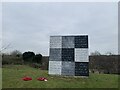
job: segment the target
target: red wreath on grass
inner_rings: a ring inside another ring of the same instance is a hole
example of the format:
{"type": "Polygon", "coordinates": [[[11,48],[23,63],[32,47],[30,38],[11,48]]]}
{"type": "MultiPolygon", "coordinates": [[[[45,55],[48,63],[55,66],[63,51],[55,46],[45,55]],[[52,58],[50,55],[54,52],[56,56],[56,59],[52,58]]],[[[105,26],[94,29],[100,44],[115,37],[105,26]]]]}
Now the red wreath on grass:
{"type": "Polygon", "coordinates": [[[42,77],[38,77],[40,78],[37,78],[37,80],[42,81],[47,81],[47,78],[42,77]]]}
{"type": "Polygon", "coordinates": [[[24,77],[23,76],[22,80],[27,81],[33,80],[32,79],[32,78],[28,76],[24,77]]]}

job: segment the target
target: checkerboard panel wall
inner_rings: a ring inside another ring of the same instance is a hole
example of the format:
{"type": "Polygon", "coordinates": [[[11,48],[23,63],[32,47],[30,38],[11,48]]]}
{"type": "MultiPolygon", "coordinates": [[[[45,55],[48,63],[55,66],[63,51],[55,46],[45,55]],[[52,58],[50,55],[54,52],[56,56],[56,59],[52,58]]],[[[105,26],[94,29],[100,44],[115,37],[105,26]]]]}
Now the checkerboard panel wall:
{"type": "Polygon", "coordinates": [[[88,47],[88,35],[80,35],[78,36],[51,36],[50,39],[50,45],[49,56],[50,54],[49,61],[49,74],[57,75],[61,75],[76,76],[89,76],[89,68],[88,47]]]}
{"type": "Polygon", "coordinates": [[[51,36],[50,39],[50,48],[62,48],[62,37],[60,36],[51,36]]]}
{"type": "Polygon", "coordinates": [[[89,74],[88,66],[88,62],[75,62],[75,76],[88,76],[89,74]]]}
{"type": "Polygon", "coordinates": [[[88,62],[88,48],[75,48],[75,62],[88,62]]]}
{"type": "Polygon", "coordinates": [[[49,61],[61,61],[61,57],[62,59],[61,54],[62,53],[61,50],[63,49],[59,48],[50,48],[50,54],[49,61]]]}
{"type": "Polygon", "coordinates": [[[62,48],[74,48],[74,36],[65,36],[63,37],[62,38],[62,48]],[[66,42],[67,42],[67,43],[66,44],[66,42]]]}
{"type": "Polygon", "coordinates": [[[75,63],[73,62],[67,61],[63,61],[62,64],[62,75],[67,75],[74,76],[75,74],[74,70],[75,71],[74,65],[75,67],[75,63]]]}
{"type": "Polygon", "coordinates": [[[49,61],[49,74],[52,74],[61,75],[62,65],[62,61],[49,61]]]}
{"type": "Polygon", "coordinates": [[[62,61],[74,61],[74,48],[62,48],[62,61]]]}
{"type": "Polygon", "coordinates": [[[75,36],[75,48],[88,48],[88,36],[84,35],[86,36],[75,36]]]}

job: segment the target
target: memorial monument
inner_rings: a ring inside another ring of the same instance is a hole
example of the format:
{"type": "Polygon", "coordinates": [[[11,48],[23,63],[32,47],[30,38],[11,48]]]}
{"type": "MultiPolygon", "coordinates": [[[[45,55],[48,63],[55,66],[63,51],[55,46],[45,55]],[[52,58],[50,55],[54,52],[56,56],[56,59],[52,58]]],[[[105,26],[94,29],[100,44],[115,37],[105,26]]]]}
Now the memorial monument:
{"type": "Polygon", "coordinates": [[[51,75],[57,75],[74,76],[89,76],[89,64],[88,47],[88,35],[69,35],[67,36],[50,36],[50,42],[49,59],[49,72],[47,72],[51,75]]]}

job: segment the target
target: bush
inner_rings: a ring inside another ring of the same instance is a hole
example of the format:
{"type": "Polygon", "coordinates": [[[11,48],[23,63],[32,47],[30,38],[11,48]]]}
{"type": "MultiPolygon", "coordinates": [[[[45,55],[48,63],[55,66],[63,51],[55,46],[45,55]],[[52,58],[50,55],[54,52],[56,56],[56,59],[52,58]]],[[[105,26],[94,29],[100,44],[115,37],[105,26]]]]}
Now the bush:
{"type": "Polygon", "coordinates": [[[37,68],[41,68],[41,64],[35,63],[33,63],[29,65],[31,66],[31,67],[39,69],[37,68]]]}
{"type": "Polygon", "coordinates": [[[32,62],[34,58],[35,55],[34,52],[33,52],[27,51],[29,52],[24,52],[22,56],[24,61],[27,62],[32,62]]]}
{"type": "Polygon", "coordinates": [[[42,55],[40,54],[36,54],[33,60],[34,63],[37,63],[42,64],[42,55]]]}
{"type": "Polygon", "coordinates": [[[19,57],[10,55],[3,55],[2,58],[2,65],[9,64],[23,64],[22,56],[19,57]]]}

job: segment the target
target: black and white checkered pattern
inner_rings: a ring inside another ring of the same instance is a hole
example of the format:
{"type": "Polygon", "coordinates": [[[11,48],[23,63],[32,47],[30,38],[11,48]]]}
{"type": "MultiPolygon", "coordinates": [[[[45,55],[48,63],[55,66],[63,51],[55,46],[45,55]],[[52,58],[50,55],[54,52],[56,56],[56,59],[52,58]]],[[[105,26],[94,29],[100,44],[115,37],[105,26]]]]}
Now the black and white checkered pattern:
{"type": "Polygon", "coordinates": [[[78,36],[51,36],[50,39],[50,49],[49,66],[49,74],[62,75],[79,76],[89,76],[89,67],[88,50],[88,35],[82,35],[78,36]]]}

